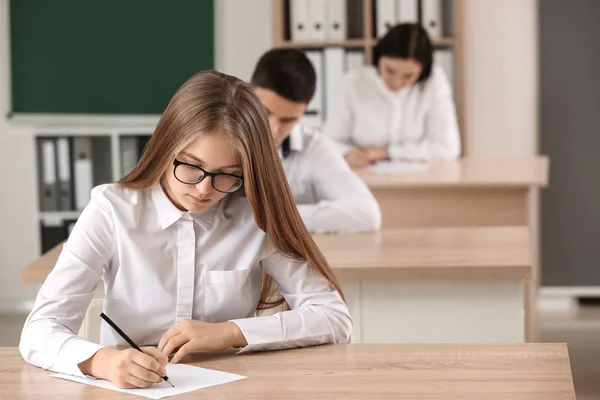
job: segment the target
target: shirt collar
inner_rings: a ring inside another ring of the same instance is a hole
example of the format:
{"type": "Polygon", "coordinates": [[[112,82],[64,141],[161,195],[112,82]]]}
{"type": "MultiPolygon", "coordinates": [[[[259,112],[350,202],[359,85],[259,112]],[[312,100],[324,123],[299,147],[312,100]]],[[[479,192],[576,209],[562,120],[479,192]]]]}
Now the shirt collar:
{"type": "Polygon", "coordinates": [[[296,124],[292,130],[290,134],[290,149],[293,151],[300,152],[303,150],[304,146],[304,140],[302,130],[303,128],[301,124],[296,124]]]}
{"type": "Polygon", "coordinates": [[[162,230],[166,229],[180,219],[186,216],[190,217],[204,229],[207,231],[211,228],[216,211],[220,203],[220,201],[214,204],[208,209],[200,213],[193,213],[180,210],[175,206],[167,196],[161,184],[159,183],[152,188],[151,196],[157,210],[162,230]]]}

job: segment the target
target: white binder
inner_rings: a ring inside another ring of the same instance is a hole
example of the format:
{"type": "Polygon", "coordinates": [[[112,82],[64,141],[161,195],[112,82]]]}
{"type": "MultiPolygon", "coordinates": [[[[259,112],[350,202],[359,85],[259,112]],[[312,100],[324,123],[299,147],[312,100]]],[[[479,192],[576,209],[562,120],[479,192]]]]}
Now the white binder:
{"type": "Polygon", "coordinates": [[[365,59],[363,51],[346,51],[346,72],[350,72],[361,69],[365,63],[365,59]]]}
{"type": "Polygon", "coordinates": [[[74,173],[75,195],[75,204],[77,210],[82,210],[89,202],[91,198],[91,191],[93,187],[93,175],[92,152],[92,138],[78,137],[73,140],[74,154],[74,173]]]}
{"type": "Polygon", "coordinates": [[[73,209],[72,199],[71,162],[69,138],[65,137],[57,138],[57,148],[59,191],[59,209],[67,211],[73,209]]]}
{"type": "Polygon", "coordinates": [[[327,37],[330,41],[344,41],[347,37],[347,13],[346,0],[327,0],[328,9],[327,12],[327,27],[326,31],[327,37]]]}
{"type": "Polygon", "coordinates": [[[325,100],[326,98],[324,114],[326,120],[330,114],[333,106],[340,96],[345,68],[345,52],[343,48],[337,47],[331,47],[324,50],[325,82],[325,100]]]}
{"type": "Polygon", "coordinates": [[[309,4],[308,0],[290,0],[290,23],[291,39],[294,41],[310,41],[311,39],[309,23],[309,10],[308,6],[309,4]]]}
{"type": "Polygon", "coordinates": [[[54,211],[59,209],[59,203],[57,179],[56,166],[56,159],[55,140],[50,138],[48,139],[40,139],[38,143],[39,143],[41,162],[40,175],[41,173],[40,196],[40,205],[42,211],[54,211]]]}
{"type": "Polygon", "coordinates": [[[442,23],[441,0],[422,0],[422,25],[427,31],[431,39],[441,38],[442,34],[442,23]]]}
{"type": "Polygon", "coordinates": [[[316,73],[316,86],[315,93],[311,101],[307,107],[307,115],[316,115],[322,123],[323,119],[323,104],[324,100],[323,91],[323,55],[321,51],[315,50],[306,51],[306,55],[313,65],[316,73]]]}
{"type": "Polygon", "coordinates": [[[436,49],[434,52],[434,63],[442,67],[450,83],[453,93],[454,97],[456,97],[456,81],[454,61],[454,54],[452,50],[448,49],[436,49]]]}
{"type": "Polygon", "coordinates": [[[328,5],[326,0],[303,0],[308,3],[309,27],[309,36],[312,41],[323,41],[327,40],[327,20],[326,20],[328,5]]]}
{"type": "Polygon", "coordinates": [[[380,38],[384,36],[390,28],[394,26],[396,22],[396,0],[376,0],[376,28],[377,37],[380,38]]]}
{"type": "Polygon", "coordinates": [[[398,24],[403,23],[418,23],[418,0],[396,0],[396,21],[398,24]]]}

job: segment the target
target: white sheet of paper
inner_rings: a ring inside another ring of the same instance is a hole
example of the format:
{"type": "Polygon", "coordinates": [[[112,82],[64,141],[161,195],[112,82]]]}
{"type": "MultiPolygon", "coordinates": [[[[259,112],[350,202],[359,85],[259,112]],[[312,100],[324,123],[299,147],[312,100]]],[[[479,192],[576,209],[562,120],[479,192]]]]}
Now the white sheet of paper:
{"type": "Polygon", "coordinates": [[[428,164],[424,163],[413,163],[394,161],[379,161],[370,167],[372,171],[377,172],[397,172],[416,171],[420,171],[425,170],[429,168],[428,164]]]}
{"type": "Polygon", "coordinates": [[[153,399],[160,399],[166,397],[173,396],[197,390],[208,387],[227,383],[247,378],[244,376],[217,371],[184,364],[168,364],[167,368],[167,372],[169,379],[175,387],[171,387],[167,382],[163,382],[144,389],[121,389],[109,381],[85,378],[64,374],[54,374],[50,376],[121,392],[145,397],[153,399]]]}

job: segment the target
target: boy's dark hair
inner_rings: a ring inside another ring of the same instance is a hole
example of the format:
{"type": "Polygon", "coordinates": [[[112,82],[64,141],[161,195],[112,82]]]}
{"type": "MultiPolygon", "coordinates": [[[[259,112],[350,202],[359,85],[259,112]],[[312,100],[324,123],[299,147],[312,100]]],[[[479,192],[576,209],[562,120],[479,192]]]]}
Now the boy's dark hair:
{"type": "Polygon", "coordinates": [[[433,58],[433,51],[431,42],[426,30],[420,24],[406,23],[397,25],[392,28],[382,37],[374,48],[373,65],[378,66],[380,57],[384,56],[398,58],[412,58],[422,64],[422,71],[417,82],[423,82],[428,79],[431,73],[433,58]]]}
{"type": "Polygon", "coordinates": [[[256,66],[251,79],[251,84],[255,86],[270,90],[289,101],[308,104],[314,95],[316,84],[316,75],[315,70],[311,62],[308,58],[302,51],[294,49],[272,49],[261,56],[256,66]]]}

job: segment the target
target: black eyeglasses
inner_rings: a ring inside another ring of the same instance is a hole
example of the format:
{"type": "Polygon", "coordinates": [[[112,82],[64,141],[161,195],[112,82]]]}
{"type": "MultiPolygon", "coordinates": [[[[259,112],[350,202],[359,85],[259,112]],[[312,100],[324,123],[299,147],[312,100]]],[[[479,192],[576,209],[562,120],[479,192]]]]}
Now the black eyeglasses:
{"type": "Polygon", "coordinates": [[[176,179],[182,183],[187,184],[194,185],[199,183],[207,177],[212,177],[212,187],[216,190],[223,193],[232,193],[239,189],[243,183],[243,177],[225,173],[211,173],[197,166],[174,159],[173,162],[174,166],[174,175],[176,179]]]}

